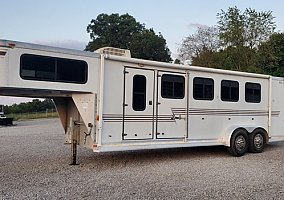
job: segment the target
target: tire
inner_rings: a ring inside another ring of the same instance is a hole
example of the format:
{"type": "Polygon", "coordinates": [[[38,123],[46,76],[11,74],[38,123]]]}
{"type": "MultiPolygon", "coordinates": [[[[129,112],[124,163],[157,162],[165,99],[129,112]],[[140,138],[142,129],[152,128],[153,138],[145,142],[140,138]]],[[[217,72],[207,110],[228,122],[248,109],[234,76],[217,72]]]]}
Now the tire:
{"type": "Polygon", "coordinates": [[[231,154],[238,157],[242,156],[246,153],[247,153],[249,146],[249,138],[246,130],[242,129],[235,130],[231,137],[230,143],[230,147],[228,149],[231,154]]]}
{"type": "Polygon", "coordinates": [[[266,132],[264,130],[260,129],[255,129],[249,136],[249,152],[255,153],[259,153],[263,152],[264,148],[266,144],[266,132]]]}

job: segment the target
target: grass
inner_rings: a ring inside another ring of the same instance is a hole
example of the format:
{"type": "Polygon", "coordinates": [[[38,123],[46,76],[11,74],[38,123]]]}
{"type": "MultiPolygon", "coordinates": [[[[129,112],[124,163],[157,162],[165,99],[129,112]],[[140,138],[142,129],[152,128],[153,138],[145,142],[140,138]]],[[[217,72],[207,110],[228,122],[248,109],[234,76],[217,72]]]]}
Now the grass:
{"type": "Polygon", "coordinates": [[[49,118],[58,118],[58,113],[56,112],[37,112],[33,113],[26,113],[12,114],[14,113],[10,114],[7,114],[6,117],[11,118],[9,117],[14,118],[14,121],[28,120],[32,119],[49,118]]]}

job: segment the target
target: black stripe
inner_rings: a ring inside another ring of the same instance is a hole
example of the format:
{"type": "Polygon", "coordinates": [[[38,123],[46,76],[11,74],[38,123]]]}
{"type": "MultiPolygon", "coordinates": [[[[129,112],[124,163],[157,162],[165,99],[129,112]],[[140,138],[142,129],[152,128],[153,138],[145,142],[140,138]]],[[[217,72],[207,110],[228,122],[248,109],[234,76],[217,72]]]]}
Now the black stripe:
{"type": "MultiPolygon", "coordinates": [[[[175,122],[174,116],[178,116],[185,117],[187,113],[191,116],[206,116],[204,115],[211,116],[249,116],[253,117],[260,116],[268,116],[269,112],[265,110],[242,110],[220,109],[203,109],[193,108],[188,110],[188,111],[184,108],[172,108],[172,115],[166,115],[164,114],[156,116],[150,115],[131,115],[113,114],[104,114],[102,119],[106,122],[122,122],[123,120],[126,122],[152,122],[156,119],[159,122],[175,122]]],[[[274,116],[278,116],[280,115],[280,111],[272,111],[271,115],[274,116]]]]}

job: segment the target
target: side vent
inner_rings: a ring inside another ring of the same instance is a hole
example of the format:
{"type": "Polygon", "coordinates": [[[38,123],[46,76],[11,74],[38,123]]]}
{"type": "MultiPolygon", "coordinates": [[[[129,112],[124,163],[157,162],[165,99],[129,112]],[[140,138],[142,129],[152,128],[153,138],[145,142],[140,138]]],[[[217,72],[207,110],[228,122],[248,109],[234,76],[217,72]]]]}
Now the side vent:
{"type": "Polygon", "coordinates": [[[113,55],[126,57],[131,58],[131,54],[130,50],[121,49],[112,47],[104,47],[102,48],[101,48],[95,51],[97,53],[104,54],[108,54],[113,55]]]}

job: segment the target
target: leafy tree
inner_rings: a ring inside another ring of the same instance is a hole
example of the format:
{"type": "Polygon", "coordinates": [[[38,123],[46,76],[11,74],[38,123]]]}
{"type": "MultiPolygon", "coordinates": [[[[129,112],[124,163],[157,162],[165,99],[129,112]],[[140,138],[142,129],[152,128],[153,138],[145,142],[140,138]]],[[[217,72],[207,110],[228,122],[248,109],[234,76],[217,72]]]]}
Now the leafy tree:
{"type": "Polygon", "coordinates": [[[268,57],[267,50],[274,55],[268,44],[264,45],[266,42],[274,32],[275,26],[274,18],[271,11],[263,12],[258,12],[253,9],[246,9],[243,13],[236,7],[227,9],[227,11],[221,10],[221,12],[217,14],[218,24],[215,29],[202,30],[206,32],[201,32],[199,28],[196,33],[184,39],[180,49],[180,54],[181,58],[185,59],[191,58],[193,66],[194,65],[242,71],[261,73],[268,73],[267,69],[263,66],[269,61],[265,58],[268,57]],[[261,54],[259,53],[262,48],[261,54]]]}
{"type": "Polygon", "coordinates": [[[46,109],[55,109],[53,101],[50,99],[46,99],[42,101],[38,100],[40,99],[35,99],[31,102],[22,103],[18,104],[14,104],[10,106],[4,106],[4,110],[6,114],[15,113],[15,114],[20,113],[41,112],[46,111],[46,109]]]}
{"type": "Polygon", "coordinates": [[[210,65],[212,57],[212,53],[216,51],[220,48],[220,44],[218,36],[218,29],[215,27],[210,27],[202,28],[201,27],[197,29],[196,33],[192,34],[187,37],[184,38],[182,42],[181,46],[178,50],[180,56],[182,60],[194,60],[193,64],[195,65],[206,66],[210,67],[210,65]],[[205,62],[198,62],[199,58],[203,58],[201,59],[205,62]]]}
{"type": "Polygon", "coordinates": [[[243,71],[258,72],[261,70],[258,69],[257,62],[256,53],[260,44],[268,39],[275,29],[275,23],[273,20],[274,18],[271,11],[263,12],[258,12],[253,9],[246,9],[243,14],[237,7],[232,7],[234,8],[229,8],[227,12],[223,10],[217,14],[218,21],[219,35],[220,40],[222,43],[223,48],[227,50],[228,55],[232,61],[232,67],[234,70],[243,71]]]}
{"type": "Polygon", "coordinates": [[[271,11],[263,12],[257,12],[256,10],[248,8],[243,13],[236,7],[232,7],[234,8],[229,8],[227,12],[223,10],[217,14],[217,18],[219,19],[218,24],[220,40],[221,40],[224,47],[231,46],[235,47],[244,46],[248,47],[251,49],[255,48],[261,43],[267,40],[274,31],[276,27],[275,23],[273,20],[274,18],[271,11]]]}
{"type": "Polygon", "coordinates": [[[166,45],[166,41],[163,37],[161,33],[156,34],[153,29],[146,29],[144,24],[137,22],[135,18],[128,14],[118,15],[120,14],[113,14],[109,15],[105,14],[99,14],[96,19],[91,20],[91,23],[87,26],[87,31],[90,35],[91,40],[87,45],[85,50],[89,51],[93,51],[100,48],[108,46],[119,48],[128,49],[131,51],[132,57],[152,60],[168,62],[171,61],[170,52],[166,45]]]}
{"type": "Polygon", "coordinates": [[[259,66],[262,68],[265,73],[270,74],[276,76],[284,76],[284,33],[273,33],[275,34],[271,35],[268,41],[262,43],[259,48],[258,57],[259,66]]]}

